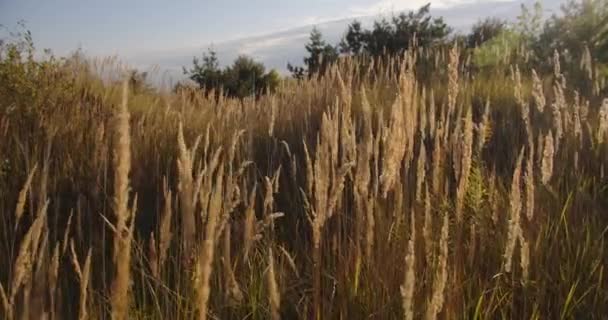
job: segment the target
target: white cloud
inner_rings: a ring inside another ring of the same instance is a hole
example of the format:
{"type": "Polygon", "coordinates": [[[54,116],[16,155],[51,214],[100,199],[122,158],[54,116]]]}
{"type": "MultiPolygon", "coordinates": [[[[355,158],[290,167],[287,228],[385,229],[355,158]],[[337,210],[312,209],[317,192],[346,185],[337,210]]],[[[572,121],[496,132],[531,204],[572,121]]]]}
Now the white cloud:
{"type": "Polygon", "coordinates": [[[312,25],[319,24],[340,19],[348,19],[360,17],[379,16],[385,16],[405,11],[415,10],[431,2],[431,9],[444,9],[456,6],[461,5],[479,2],[510,2],[516,0],[433,0],[378,0],[373,3],[368,5],[358,5],[349,7],[345,9],[343,14],[338,16],[334,15],[328,15],[310,16],[305,18],[300,21],[300,25],[312,25]]]}
{"type": "Polygon", "coordinates": [[[273,37],[267,38],[257,38],[247,41],[241,45],[238,50],[239,54],[243,54],[253,56],[265,49],[274,48],[293,41],[297,39],[305,38],[309,35],[306,32],[301,34],[295,34],[281,35],[273,37]]]}

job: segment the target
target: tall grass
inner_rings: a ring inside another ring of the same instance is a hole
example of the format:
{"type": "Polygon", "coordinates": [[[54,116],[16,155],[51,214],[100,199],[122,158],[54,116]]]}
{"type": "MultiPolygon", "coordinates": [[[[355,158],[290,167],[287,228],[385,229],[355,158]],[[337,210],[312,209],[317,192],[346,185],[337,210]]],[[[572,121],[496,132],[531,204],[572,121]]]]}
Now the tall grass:
{"type": "Polygon", "coordinates": [[[284,81],[275,95],[239,100],[184,87],[179,92],[138,91],[121,82],[121,67],[110,61],[98,64],[75,57],[41,62],[2,58],[0,67],[9,80],[0,87],[27,86],[31,89],[0,95],[0,255],[0,299],[4,318],[225,319],[323,319],[338,318],[513,319],[601,318],[608,314],[608,282],[605,278],[608,199],[608,105],[605,88],[582,90],[602,82],[592,71],[587,83],[569,82],[557,52],[553,73],[544,74],[513,56],[491,69],[475,70],[465,62],[463,51],[455,47],[412,51],[401,57],[387,57],[373,61],[343,60],[318,77],[303,81],[284,81]]]}

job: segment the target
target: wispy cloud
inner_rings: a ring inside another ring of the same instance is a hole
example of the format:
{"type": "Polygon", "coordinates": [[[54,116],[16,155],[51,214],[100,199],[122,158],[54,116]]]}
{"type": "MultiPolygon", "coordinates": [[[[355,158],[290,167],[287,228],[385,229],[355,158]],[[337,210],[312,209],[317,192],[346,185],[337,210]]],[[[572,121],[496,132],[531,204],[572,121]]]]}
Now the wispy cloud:
{"type": "MultiPolygon", "coordinates": [[[[417,9],[432,1],[429,0],[378,0],[366,5],[354,5],[346,8],[341,15],[326,15],[310,16],[301,20],[301,25],[310,25],[319,24],[340,19],[347,19],[360,17],[389,15],[395,13],[417,9]]],[[[460,5],[468,4],[482,1],[478,0],[437,0],[432,2],[431,7],[434,9],[444,9],[460,5]]],[[[508,2],[516,0],[486,0],[483,2],[508,2]]]]}
{"type": "Polygon", "coordinates": [[[305,39],[309,35],[306,33],[299,34],[295,34],[281,35],[267,38],[255,39],[250,40],[243,43],[238,50],[239,54],[242,54],[254,56],[262,51],[266,49],[272,48],[276,48],[282,45],[298,40],[305,39]]]}

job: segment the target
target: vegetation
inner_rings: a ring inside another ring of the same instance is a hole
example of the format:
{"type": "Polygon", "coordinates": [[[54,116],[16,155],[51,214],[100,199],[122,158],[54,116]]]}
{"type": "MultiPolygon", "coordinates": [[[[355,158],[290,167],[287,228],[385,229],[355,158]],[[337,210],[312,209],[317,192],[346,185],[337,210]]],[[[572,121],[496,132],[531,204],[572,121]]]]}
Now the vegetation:
{"type": "MultiPolygon", "coordinates": [[[[34,47],[27,33],[17,41],[5,40],[0,48],[0,257],[0,316],[4,318],[112,319],[419,319],[602,319],[608,312],[608,284],[605,274],[608,263],[608,92],[600,58],[585,53],[578,62],[557,49],[548,56],[535,56],[534,45],[521,32],[518,49],[498,52],[497,63],[481,68],[472,63],[476,50],[492,45],[492,39],[473,50],[460,46],[412,47],[401,55],[339,59],[314,77],[279,82],[275,92],[253,96],[253,91],[209,91],[185,87],[170,93],[133,88],[141,77],[109,60],[93,62],[80,57],[34,59],[34,47]],[[593,72],[578,75],[581,66],[593,72]]],[[[210,57],[199,64],[205,89],[216,65],[210,57]]],[[[220,73],[240,75],[234,65],[220,73]]]]}
{"type": "Polygon", "coordinates": [[[274,69],[266,74],[264,65],[255,61],[247,56],[240,56],[234,61],[232,65],[227,67],[223,70],[220,69],[216,53],[210,49],[208,53],[203,55],[202,62],[196,57],[193,60],[193,67],[189,70],[184,67],[184,73],[202,89],[206,92],[214,91],[219,93],[221,91],[232,97],[243,98],[254,95],[258,96],[264,93],[273,92],[278,85],[280,78],[278,74],[274,69]]]}

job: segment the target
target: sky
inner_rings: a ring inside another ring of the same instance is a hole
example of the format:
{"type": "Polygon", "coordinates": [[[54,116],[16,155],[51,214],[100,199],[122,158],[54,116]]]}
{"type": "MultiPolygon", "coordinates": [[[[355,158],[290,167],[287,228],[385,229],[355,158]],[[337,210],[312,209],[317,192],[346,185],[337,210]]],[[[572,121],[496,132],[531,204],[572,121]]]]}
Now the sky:
{"type": "MultiPolygon", "coordinates": [[[[0,0],[0,22],[5,28],[14,29],[19,20],[24,20],[28,29],[32,31],[35,44],[40,48],[50,48],[55,54],[64,55],[78,48],[92,55],[133,55],[152,50],[187,47],[251,37],[307,25],[317,24],[332,20],[381,14],[408,9],[413,9],[425,4],[426,0],[219,0],[104,0],[100,1],[84,0],[0,0]]],[[[432,3],[433,8],[442,8],[476,0],[437,0],[432,3]]]]}

